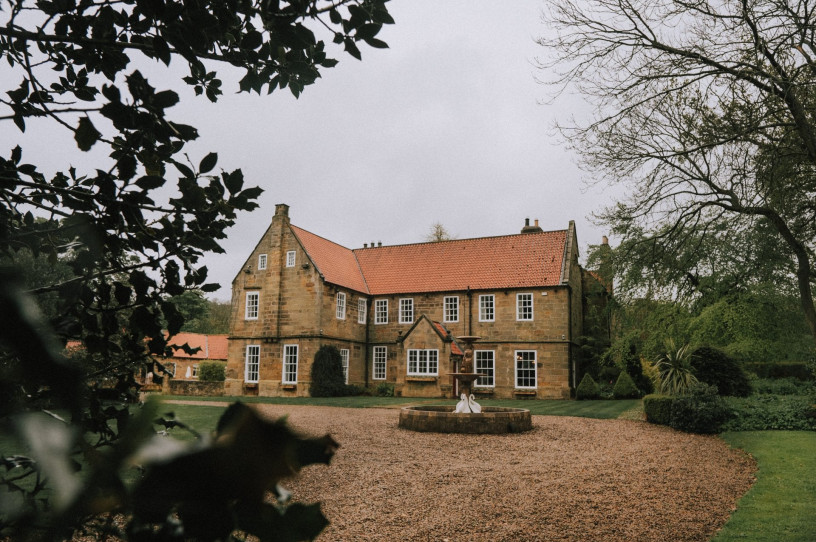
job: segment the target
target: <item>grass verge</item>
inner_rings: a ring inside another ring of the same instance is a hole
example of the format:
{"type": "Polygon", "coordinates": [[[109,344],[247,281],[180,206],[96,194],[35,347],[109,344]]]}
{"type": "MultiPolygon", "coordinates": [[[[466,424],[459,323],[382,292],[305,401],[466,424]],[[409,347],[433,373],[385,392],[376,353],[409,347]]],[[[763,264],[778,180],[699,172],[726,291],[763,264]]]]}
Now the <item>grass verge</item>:
{"type": "MultiPolygon", "coordinates": [[[[259,397],[214,397],[160,396],[161,401],[210,401],[231,403],[237,401],[248,403],[275,404],[309,406],[330,406],[348,408],[398,408],[409,405],[436,404],[454,405],[458,402],[453,399],[420,399],[414,398],[362,396],[323,398],[297,397],[289,398],[259,397]]],[[[544,401],[522,400],[476,399],[482,406],[490,406],[528,409],[534,415],[570,416],[600,419],[616,419],[623,413],[638,408],[641,403],[640,399],[622,400],[598,400],[592,401],[550,400],[544,401]]]]}
{"type": "Polygon", "coordinates": [[[732,447],[739,448],[753,455],[758,465],[757,482],[739,502],[737,508],[725,526],[712,540],[716,542],[748,541],[755,542],[812,542],[816,537],[816,471],[816,433],[807,431],[747,431],[722,433],[721,437],[732,447]]]}

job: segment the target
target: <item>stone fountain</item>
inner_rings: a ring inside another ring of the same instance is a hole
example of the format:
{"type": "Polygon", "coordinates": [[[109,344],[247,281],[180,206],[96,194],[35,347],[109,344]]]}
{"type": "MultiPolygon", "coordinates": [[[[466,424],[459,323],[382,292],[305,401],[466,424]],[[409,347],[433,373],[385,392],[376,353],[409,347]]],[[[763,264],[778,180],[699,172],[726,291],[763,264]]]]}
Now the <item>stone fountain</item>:
{"type": "Polygon", "coordinates": [[[449,406],[412,406],[403,408],[400,413],[399,427],[410,430],[424,432],[494,434],[523,432],[532,429],[530,410],[500,407],[483,407],[476,402],[472,393],[472,383],[484,374],[474,372],[473,363],[473,343],[481,338],[477,336],[459,336],[458,339],[465,343],[463,359],[458,371],[448,374],[456,379],[458,392],[461,399],[453,412],[449,406]]]}

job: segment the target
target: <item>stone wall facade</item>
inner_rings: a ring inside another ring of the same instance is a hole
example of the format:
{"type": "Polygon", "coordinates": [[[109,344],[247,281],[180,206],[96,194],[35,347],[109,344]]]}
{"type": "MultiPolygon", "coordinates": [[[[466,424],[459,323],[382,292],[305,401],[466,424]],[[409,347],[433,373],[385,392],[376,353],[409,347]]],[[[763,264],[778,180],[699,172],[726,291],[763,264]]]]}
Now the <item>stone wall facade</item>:
{"type": "Polygon", "coordinates": [[[581,335],[583,318],[581,270],[578,261],[574,225],[568,230],[568,262],[561,285],[535,288],[442,292],[372,296],[326,282],[290,228],[287,205],[278,205],[272,222],[234,280],[228,361],[225,386],[226,395],[307,396],[310,382],[310,366],[319,347],[328,344],[348,352],[348,383],[372,388],[383,382],[394,384],[396,394],[408,397],[453,397],[456,391],[449,373],[454,372],[458,358],[453,352],[449,338],[464,335],[481,336],[474,349],[493,359],[493,377],[491,384],[477,388],[477,393],[498,398],[568,398],[575,384],[575,340],[581,335]],[[438,368],[434,375],[410,374],[407,365],[410,350],[437,350],[438,368]],[[517,320],[517,305],[520,294],[532,301],[532,320],[517,320]],[[482,296],[491,296],[495,315],[492,321],[481,321],[479,307],[482,296]],[[403,298],[412,300],[413,319],[400,323],[400,302],[403,298]],[[284,377],[286,356],[292,369],[292,352],[296,352],[296,381],[288,383],[284,377]],[[526,386],[518,386],[517,356],[526,356],[526,386]],[[446,318],[445,300],[458,300],[457,319],[446,318]],[[375,312],[378,302],[387,303],[387,323],[376,322],[375,312]],[[345,298],[345,317],[338,318],[338,293],[345,298]],[[429,323],[441,322],[447,330],[448,341],[429,323]],[[247,376],[247,362],[257,367],[257,378],[247,376]],[[385,368],[374,358],[385,351],[385,368]],[[359,300],[365,301],[365,313],[358,312],[359,300]],[[427,317],[427,325],[417,324],[423,315],[427,317]]]}

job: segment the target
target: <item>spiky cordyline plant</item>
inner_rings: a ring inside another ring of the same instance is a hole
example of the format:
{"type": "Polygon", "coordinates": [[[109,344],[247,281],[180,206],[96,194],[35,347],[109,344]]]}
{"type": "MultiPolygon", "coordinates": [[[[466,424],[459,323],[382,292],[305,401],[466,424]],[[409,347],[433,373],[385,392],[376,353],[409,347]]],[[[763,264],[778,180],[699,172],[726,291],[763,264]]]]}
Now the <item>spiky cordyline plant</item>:
{"type": "Polygon", "coordinates": [[[672,339],[666,341],[666,354],[659,359],[655,364],[658,374],[657,386],[659,393],[669,395],[683,395],[688,393],[692,385],[699,382],[692,372],[691,361],[692,348],[687,344],[678,349],[672,339]]]}

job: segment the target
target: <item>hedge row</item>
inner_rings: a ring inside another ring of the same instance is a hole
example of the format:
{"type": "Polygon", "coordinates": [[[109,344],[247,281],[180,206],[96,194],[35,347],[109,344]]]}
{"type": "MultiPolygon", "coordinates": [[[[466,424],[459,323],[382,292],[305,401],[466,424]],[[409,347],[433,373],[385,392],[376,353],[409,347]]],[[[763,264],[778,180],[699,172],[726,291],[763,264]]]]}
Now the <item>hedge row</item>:
{"type": "Polygon", "coordinates": [[[811,373],[807,366],[806,362],[779,362],[775,363],[755,362],[746,362],[743,366],[746,371],[751,372],[762,378],[786,378],[790,377],[805,381],[812,378],[811,373]]]}

